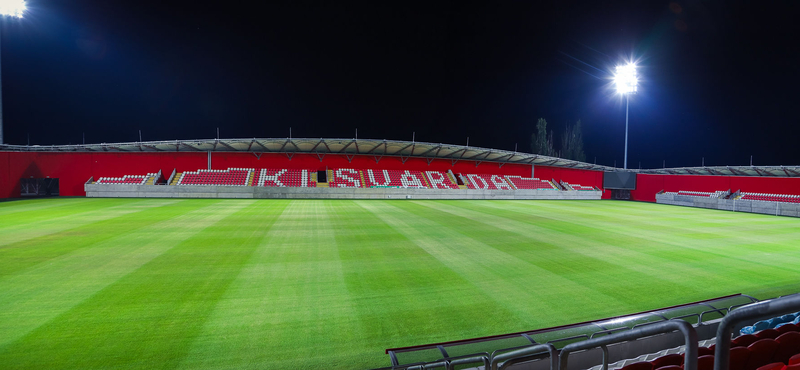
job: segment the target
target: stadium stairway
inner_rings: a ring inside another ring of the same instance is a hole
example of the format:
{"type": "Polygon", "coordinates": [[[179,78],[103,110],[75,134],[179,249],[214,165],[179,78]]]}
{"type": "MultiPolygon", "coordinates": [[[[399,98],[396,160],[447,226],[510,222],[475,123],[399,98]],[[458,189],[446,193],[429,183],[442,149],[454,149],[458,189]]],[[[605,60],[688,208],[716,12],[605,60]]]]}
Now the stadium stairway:
{"type": "Polygon", "coordinates": [[[182,175],[182,172],[177,172],[173,178],[170,184],[168,185],[177,185],[182,175]]]}

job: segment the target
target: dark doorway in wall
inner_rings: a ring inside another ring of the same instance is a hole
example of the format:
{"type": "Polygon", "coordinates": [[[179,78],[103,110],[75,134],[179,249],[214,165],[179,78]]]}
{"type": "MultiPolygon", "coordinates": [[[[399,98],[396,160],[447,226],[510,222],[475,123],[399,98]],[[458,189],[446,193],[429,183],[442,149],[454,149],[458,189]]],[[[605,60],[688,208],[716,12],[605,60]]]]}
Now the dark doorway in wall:
{"type": "Polygon", "coordinates": [[[20,193],[22,197],[40,197],[59,196],[59,178],[28,178],[20,180],[20,193]]]}

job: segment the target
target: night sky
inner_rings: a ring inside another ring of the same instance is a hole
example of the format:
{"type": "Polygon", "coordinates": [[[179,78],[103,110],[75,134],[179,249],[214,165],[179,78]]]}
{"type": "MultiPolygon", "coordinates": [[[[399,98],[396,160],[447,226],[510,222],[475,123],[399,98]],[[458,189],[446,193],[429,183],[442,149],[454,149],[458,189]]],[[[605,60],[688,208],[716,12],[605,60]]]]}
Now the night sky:
{"type": "Polygon", "coordinates": [[[414,131],[418,141],[466,144],[512,150],[528,151],[537,118],[546,118],[558,139],[566,123],[582,119],[587,162],[622,166],[625,119],[625,103],[610,87],[613,66],[631,57],[639,61],[641,78],[639,93],[631,98],[629,167],[672,167],[708,165],[747,165],[752,154],[756,165],[800,165],[800,132],[797,109],[800,98],[800,7],[793,1],[762,2],[728,1],[528,1],[472,2],[465,1],[347,2],[258,1],[251,2],[77,0],[61,1],[29,0],[27,18],[2,20],[2,73],[5,134],[7,143],[34,145],[81,143],[83,132],[87,143],[136,141],[141,128],[144,141],[213,138],[217,126],[222,138],[287,137],[291,126],[293,137],[352,138],[357,128],[359,138],[410,140],[414,131]]]}

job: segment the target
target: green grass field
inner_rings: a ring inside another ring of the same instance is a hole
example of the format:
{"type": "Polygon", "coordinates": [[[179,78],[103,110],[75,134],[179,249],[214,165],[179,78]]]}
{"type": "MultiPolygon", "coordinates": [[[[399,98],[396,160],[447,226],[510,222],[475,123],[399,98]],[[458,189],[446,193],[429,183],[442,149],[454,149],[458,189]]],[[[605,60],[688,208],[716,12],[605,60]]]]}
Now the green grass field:
{"type": "Polygon", "coordinates": [[[444,201],[180,200],[67,198],[0,202],[0,367],[7,369],[183,368],[188,369],[253,368],[366,368],[390,365],[383,349],[528,330],[641,311],[740,292],[763,298],[800,291],[800,219],[615,201],[444,201]]]}

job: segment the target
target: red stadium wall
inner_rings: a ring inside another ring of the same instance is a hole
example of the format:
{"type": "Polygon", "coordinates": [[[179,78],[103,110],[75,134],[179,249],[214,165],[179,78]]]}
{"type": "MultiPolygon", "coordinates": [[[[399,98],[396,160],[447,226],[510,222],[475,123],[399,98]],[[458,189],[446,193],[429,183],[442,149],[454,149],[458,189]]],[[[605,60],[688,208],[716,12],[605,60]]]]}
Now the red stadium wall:
{"type": "Polygon", "coordinates": [[[632,199],[639,201],[655,202],[655,194],[661,190],[674,192],[679,190],[692,191],[709,191],[724,190],[784,194],[791,194],[800,195],[800,178],[753,177],[741,176],[711,176],[689,175],[649,175],[639,174],[637,178],[636,190],[630,192],[632,199]]]}
{"type": "MultiPolygon", "coordinates": [[[[19,180],[23,178],[59,178],[61,196],[84,196],[83,184],[91,177],[114,177],[162,171],[167,177],[174,168],[181,172],[207,168],[207,152],[123,153],[54,153],[32,152],[0,152],[0,198],[20,197],[19,180]]],[[[261,168],[311,169],[322,170],[330,168],[379,169],[408,169],[446,171],[451,170],[455,173],[468,173],[531,176],[531,165],[514,164],[478,163],[464,160],[455,162],[443,159],[435,159],[430,164],[423,158],[409,158],[405,163],[398,157],[355,156],[348,160],[344,155],[327,155],[321,158],[313,154],[296,154],[291,159],[282,154],[264,154],[258,157],[251,153],[235,153],[217,152],[212,154],[212,169],[225,169],[230,167],[261,168]]],[[[632,200],[655,202],[655,194],[661,190],[670,191],[688,190],[692,191],[739,190],[751,192],[790,194],[800,194],[800,178],[670,175],[637,175],[637,189],[631,192],[632,200]]],[[[577,184],[602,188],[603,172],[543,166],[535,166],[535,177],[548,180],[555,179],[577,184]]],[[[611,191],[604,191],[603,198],[608,199],[611,191]]]]}
{"type": "MultiPolygon", "coordinates": [[[[83,185],[91,177],[117,177],[127,175],[137,175],[160,171],[167,177],[174,168],[181,172],[207,168],[208,157],[206,152],[128,153],[54,153],[32,152],[0,152],[0,198],[20,197],[19,182],[20,178],[59,178],[60,194],[66,196],[85,196],[83,185]]],[[[404,162],[398,157],[353,156],[349,159],[342,155],[326,155],[321,158],[313,154],[295,154],[291,159],[282,154],[263,154],[259,157],[251,153],[237,153],[215,152],[212,156],[212,169],[225,169],[230,167],[308,169],[322,170],[330,168],[379,169],[408,169],[446,171],[451,170],[455,173],[465,173],[531,176],[531,165],[506,164],[501,167],[498,163],[466,161],[455,161],[435,158],[430,164],[423,158],[409,158],[404,162]]],[[[544,179],[554,179],[590,186],[602,187],[602,172],[537,166],[535,176],[544,179]]]]}

